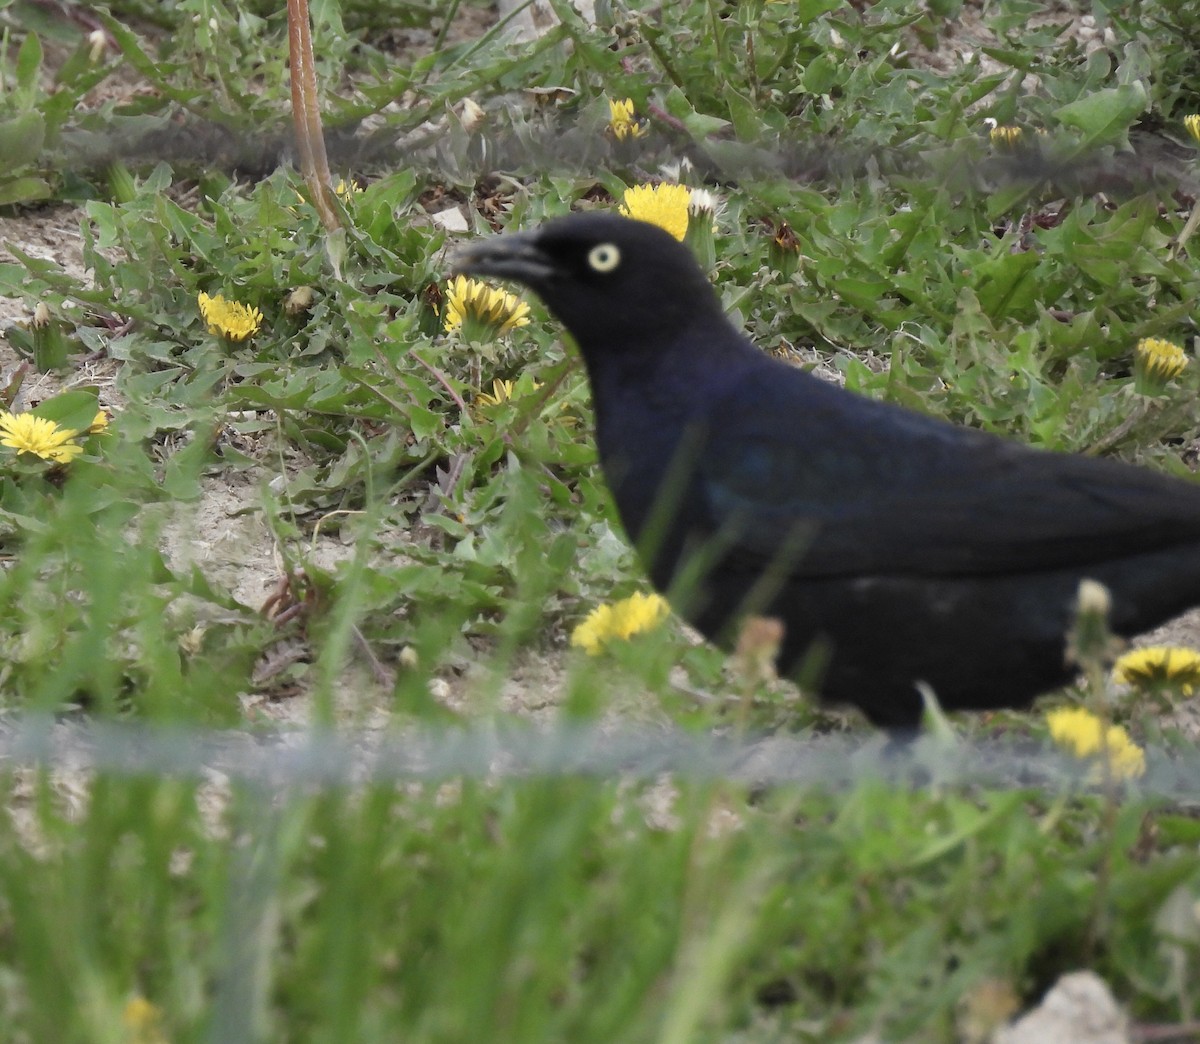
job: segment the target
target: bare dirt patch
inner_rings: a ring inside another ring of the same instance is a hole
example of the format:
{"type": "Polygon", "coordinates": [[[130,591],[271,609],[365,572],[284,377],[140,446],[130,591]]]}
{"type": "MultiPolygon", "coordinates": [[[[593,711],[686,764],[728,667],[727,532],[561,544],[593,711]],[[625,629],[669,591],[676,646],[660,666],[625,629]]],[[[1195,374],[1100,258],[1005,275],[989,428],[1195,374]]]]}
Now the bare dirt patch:
{"type": "MultiPolygon", "coordinates": [[[[32,258],[55,263],[69,276],[86,286],[88,277],[83,257],[83,238],[80,225],[85,218],[82,208],[71,206],[55,206],[0,217],[0,263],[20,263],[20,259],[9,249],[10,245],[32,258]]],[[[17,409],[26,409],[61,391],[73,387],[86,386],[99,388],[101,404],[110,409],[118,405],[114,384],[119,364],[111,359],[89,357],[68,374],[27,370],[19,396],[12,406],[17,409]]],[[[0,333],[14,324],[28,325],[36,301],[0,296],[0,333]]],[[[6,338],[0,338],[0,386],[5,386],[22,360],[6,338]]]]}

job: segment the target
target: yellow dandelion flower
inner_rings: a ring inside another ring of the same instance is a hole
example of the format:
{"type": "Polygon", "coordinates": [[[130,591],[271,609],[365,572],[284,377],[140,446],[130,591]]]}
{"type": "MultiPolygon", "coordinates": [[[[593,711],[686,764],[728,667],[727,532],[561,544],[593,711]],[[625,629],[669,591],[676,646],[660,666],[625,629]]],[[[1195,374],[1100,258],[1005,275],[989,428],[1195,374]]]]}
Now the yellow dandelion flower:
{"type": "Polygon", "coordinates": [[[198,296],[198,305],[202,316],[207,325],[209,333],[222,336],[234,342],[244,341],[259,330],[263,321],[263,316],[260,310],[237,302],[229,301],[221,295],[211,296],[202,292],[198,296]]]}
{"type": "Polygon", "coordinates": [[[363,192],[363,188],[354,181],[348,181],[344,178],[340,178],[334,188],[335,194],[341,199],[344,204],[348,204],[352,202],[355,196],[363,192]]]}
{"type": "Polygon", "coordinates": [[[1194,688],[1200,684],[1200,652],[1185,647],[1154,646],[1132,650],[1118,658],[1113,668],[1113,680],[1143,689],[1166,688],[1178,689],[1185,695],[1191,695],[1194,688]]]}
{"type": "Polygon", "coordinates": [[[1117,779],[1129,779],[1139,777],[1145,773],[1145,756],[1141,748],[1133,742],[1124,728],[1118,725],[1105,726],[1098,716],[1084,708],[1064,708],[1050,712],[1046,717],[1052,740],[1078,758],[1107,757],[1112,776],[1117,779]]]}
{"type": "Polygon", "coordinates": [[[1185,128],[1193,139],[1200,143],[1200,114],[1189,114],[1184,117],[1183,121],[1185,128]]]}
{"type": "Polygon", "coordinates": [[[1144,394],[1150,394],[1162,390],[1169,381],[1179,376],[1188,364],[1188,358],[1181,347],[1167,340],[1156,338],[1143,338],[1137,342],[1135,350],[1135,389],[1144,394]]]}
{"type": "Polygon", "coordinates": [[[497,336],[529,323],[529,305],[516,296],[464,276],[457,276],[451,283],[447,294],[443,327],[447,333],[463,327],[468,340],[477,340],[487,336],[497,336]]]}
{"type": "Polygon", "coordinates": [[[79,433],[72,429],[61,428],[53,421],[28,413],[14,414],[0,410],[0,444],[13,449],[20,453],[28,453],[56,463],[67,463],[83,452],[82,447],[72,441],[79,433]]]}
{"type": "Polygon", "coordinates": [[[627,640],[637,634],[653,630],[665,619],[669,612],[669,607],[665,599],[657,594],[638,593],[617,602],[601,605],[591,611],[585,619],[573,629],[570,641],[572,646],[582,648],[591,656],[597,655],[614,639],[627,640]]]}
{"type": "Polygon", "coordinates": [[[609,129],[617,140],[634,139],[644,136],[647,132],[647,127],[634,118],[634,102],[629,98],[622,100],[609,99],[610,118],[609,129]]]}
{"type": "Polygon", "coordinates": [[[1023,131],[1021,127],[1013,125],[997,125],[990,130],[989,135],[991,143],[998,148],[1010,150],[1016,147],[1020,142],[1023,136],[1023,131]]]}
{"type": "Polygon", "coordinates": [[[494,379],[492,383],[492,393],[480,392],[476,397],[476,404],[483,406],[497,406],[512,399],[514,382],[509,380],[494,379]]]}
{"type": "Polygon", "coordinates": [[[86,434],[97,434],[105,431],[109,424],[109,418],[106,412],[102,410],[98,410],[92,422],[86,430],[86,434]]]}
{"type": "MultiPolygon", "coordinates": [[[[515,382],[510,380],[493,379],[491,393],[481,391],[476,397],[475,401],[478,406],[493,407],[498,406],[513,399],[515,382]]],[[[541,383],[534,381],[531,390],[536,390],[542,387],[541,383]]]]}
{"type": "Polygon", "coordinates": [[[691,193],[687,187],[673,184],[641,185],[626,189],[620,211],[627,216],[654,224],[664,229],[681,242],[687,233],[689,216],[688,209],[691,193]]]}
{"type": "Polygon", "coordinates": [[[166,1038],[162,1029],[162,1012],[159,1007],[143,997],[135,996],[127,1002],[122,1012],[122,1020],[126,1029],[130,1031],[130,1044],[165,1044],[166,1038]]]}

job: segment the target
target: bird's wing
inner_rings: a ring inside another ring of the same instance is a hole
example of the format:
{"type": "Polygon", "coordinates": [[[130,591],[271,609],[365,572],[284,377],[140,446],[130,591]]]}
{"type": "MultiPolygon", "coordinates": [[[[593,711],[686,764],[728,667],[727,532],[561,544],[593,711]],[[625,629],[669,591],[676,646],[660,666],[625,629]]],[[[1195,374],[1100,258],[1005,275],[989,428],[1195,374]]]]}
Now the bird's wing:
{"type": "Polygon", "coordinates": [[[795,576],[972,575],[1063,569],[1200,540],[1200,486],[1115,462],[1040,451],[852,395],[802,374],[799,384],[773,367],[770,382],[757,382],[761,400],[751,406],[741,390],[719,403],[709,422],[709,435],[696,463],[700,498],[709,514],[706,529],[723,534],[737,556],[764,563],[773,559],[795,576]]]}

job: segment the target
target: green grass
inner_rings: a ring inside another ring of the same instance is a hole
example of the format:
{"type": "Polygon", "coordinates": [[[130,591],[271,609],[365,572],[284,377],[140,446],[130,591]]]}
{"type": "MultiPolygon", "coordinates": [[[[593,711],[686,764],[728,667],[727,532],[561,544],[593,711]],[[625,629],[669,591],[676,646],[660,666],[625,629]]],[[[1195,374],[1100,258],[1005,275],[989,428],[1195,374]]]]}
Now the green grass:
{"type": "MultiPolygon", "coordinates": [[[[697,157],[685,179],[720,196],[712,275],[730,311],[759,344],[837,369],[852,389],[1045,447],[1106,453],[1189,476],[1199,430],[1196,363],[1154,398],[1134,391],[1133,346],[1143,336],[1193,346],[1200,275],[1183,235],[1200,162],[1181,119],[1200,108],[1199,4],[1104,4],[1092,11],[1112,43],[1092,50],[1029,18],[1044,4],[988,2],[972,62],[936,71],[918,57],[964,17],[961,4],[874,3],[861,15],[839,3],[611,5],[592,28],[559,3],[564,25],[520,47],[491,31],[459,42],[429,4],[316,4],[314,33],[330,134],[372,115],[372,147],[330,145],[336,167],[366,186],[342,201],[345,236],[327,236],[296,172],[263,160],[262,142],[289,140],[286,38],[276,4],[117,3],[103,22],[118,46],[96,59],[76,26],[19,2],[0,6],[8,32],[0,108],[0,204],[81,206],[85,281],[13,242],[0,293],[49,310],[50,327],[10,330],[9,344],[74,387],[38,410],[75,428],[95,414],[84,353],[114,360],[113,423],[64,468],[6,452],[0,460],[0,686],[6,711],[249,731],[297,699],[312,720],[337,726],[511,723],[506,682],[544,663],[558,720],[733,732],[849,726],[766,685],[752,686],[673,625],[594,660],[567,650],[568,631],[594,605],[644,588],[596,468],[584,375],[545,312],[503,338],[470,343],[440,329],[449,237],[427,213],[463,203],[475,223],[527,227],[579,204],[602,205],[663,163],[697,157]],[[214,484],[247,488],[290,584],[284,616],[268,619],[237,602],[206,561],[188,565],[161,549],[214,484]],[[1012,178],[983,121],[1018,125],[1058,163],[1057,186],[1012,178]],[[202,291],[262,309],[264,328],[236,345],[208,332],[196,305],[202,291]],[[631,98],[653,133],[633,148],[606,139],[607,98],[631,98]],[[1157,158],[1162,185],[1095,184],[1098,169],[1129,172],[1129,142],[1157,158]],[[426,30],[422,52],[386,53],[396,26],[426,30]],[[497,378],[516,382],[509,402],[476,404],[497,378]],[[115,74],[156,91],[92,93],[115,74]],[[474,134],[458,118],[468,97],[488,112],[474,134]],[[312,287],[309,307],[289,312],[290,292],[312,287]],[[774,164],[787,153],[808,173],[788,177],[774,164]],[[774,241],[786,222],[799,253],[774,241]],[[284,672],[262,672],[301,648],[284,672]]],[[[956,785],[909,791],[866,779],[848,789],[571,777],[327,787],[12,768],[0,776],[9,813],[0,841],[0,1041],[719,1041],[958,1040],[971,999],[997,981],[1028,1007],[1066,970],[1093,967],[1140,1021],[1182,1024],[1196,1017],[1200,829],[1186,806],[956,785]],[[129,1027],[130,999],[153,1003],[158,1026],[129,1027]]],[[[1137,738],[1170,751],[1186,744],[1156,703],[1125,701],[1113,711],[1137,738]]],[[[968,735],[1045,735],[1033,714],[962,722],[968,735]]]]}

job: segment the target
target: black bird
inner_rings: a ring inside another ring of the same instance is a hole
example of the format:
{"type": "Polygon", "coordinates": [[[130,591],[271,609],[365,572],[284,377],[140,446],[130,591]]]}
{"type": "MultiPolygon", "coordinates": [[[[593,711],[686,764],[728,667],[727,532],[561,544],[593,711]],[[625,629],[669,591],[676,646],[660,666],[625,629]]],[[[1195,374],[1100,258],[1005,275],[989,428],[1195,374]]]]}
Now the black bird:
{"type": "Polygon", "coordinates": [[[562,217],[529,232],[503,235],[471,246],[458,258],[455,271],[516,281],[534,290],[579,344],[591,384],[600,461],[623,523],[656,587],[707,637],[728,641],[745,611],[779,619],[785,627],[779,667],[795,675],[819,663],[818,691],[828,699],[855,705],[882,727],[916,726],[924,708],[916,683],[926,682],[946,710],[1018,707],[1072,679],[1065,649],[1081,579],[1096,579],[1112,592],[1111,626],[1118,634],[1135,635],[1200,602],[1200,486],[1111,460],[1042,451],[856,395],[767,356],[730,325],[703,271],[685,246],[651,223],[593,212],[562,217]]]}

